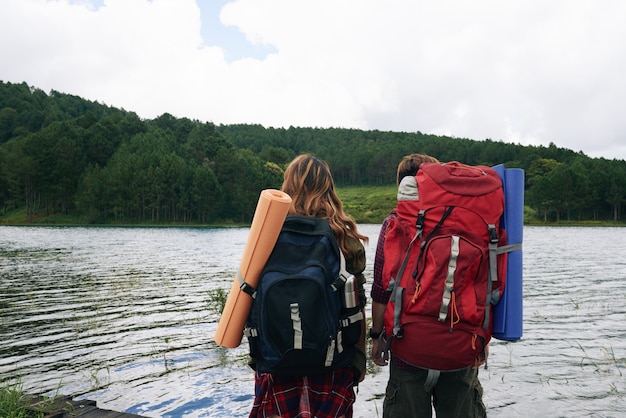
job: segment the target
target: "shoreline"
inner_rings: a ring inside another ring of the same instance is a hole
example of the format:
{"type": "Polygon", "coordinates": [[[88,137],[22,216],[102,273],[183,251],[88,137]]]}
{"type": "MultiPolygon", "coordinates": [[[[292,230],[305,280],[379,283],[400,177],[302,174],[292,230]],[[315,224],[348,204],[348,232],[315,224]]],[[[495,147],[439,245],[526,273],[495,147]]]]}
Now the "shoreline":
{"type": "Polygon", "coordinates": [[[86,418],[95,417],[126,418],[147,418],[139,415],[99,408],[96,401],[90,400],[85,400],[75,401],[72,396],[64,395],[57,395],[53,397],[47,397],[39,395],[33,395],[25,394],[22,398],[28,411],[34,414],[43,414],[43,418],[68,418],[79,417],[86,418]]]}

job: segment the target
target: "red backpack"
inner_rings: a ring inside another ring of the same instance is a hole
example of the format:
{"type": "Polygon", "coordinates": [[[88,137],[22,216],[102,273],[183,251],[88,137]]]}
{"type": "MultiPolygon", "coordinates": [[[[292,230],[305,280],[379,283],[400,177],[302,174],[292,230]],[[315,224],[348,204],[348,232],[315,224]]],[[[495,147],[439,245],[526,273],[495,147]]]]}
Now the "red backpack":
{"type": "Polygon", "coordinates": [[[416,176],[404,178],[399,186],[397,206],[385,232],[383,283],[392,293],[385,315],[385,333],[394,356],[412,365],[430,370],[445,371],[461,369],[471,365],[480,357],[492,335],[492,306],[498,302],[504,289],[506,269],[506,235],[500,224],[504,208],[504,197],[502,183],[497,173],[487,166],[470,166],[455,162],[444,164],[422,164],[416,176]]]}

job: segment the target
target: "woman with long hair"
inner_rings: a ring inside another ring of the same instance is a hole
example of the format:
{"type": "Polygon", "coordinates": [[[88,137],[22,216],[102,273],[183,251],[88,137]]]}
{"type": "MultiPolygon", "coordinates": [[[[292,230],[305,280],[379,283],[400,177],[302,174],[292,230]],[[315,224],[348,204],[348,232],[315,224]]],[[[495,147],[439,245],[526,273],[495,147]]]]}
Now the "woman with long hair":
{"type": "MultiPolygon", "coordinates": [[[[355,347],[355,354],[351,365],[327,371],[321,368],[320,373],[303,376],[282,375],[255,371],[255,398],[250,417],[279,417],[286,418],[295,416],[325,418],[352,417],[355,396],[354,385],[363,380],[365,373],[365,320],[361,320],[361,335],[355,347]]],[[[289,165],[284,174],[284,181],[281,189],[293,199],[288,214],[317,217],[327,220],[346,259],[346,270],[357,278],[360,307],[364,318],[366,299],[364,285],[365,252],[363,243],[367,243],[367,237],[359,233],[355,222],[344,213],[342,202],[337,196],[331,172],[327,163],[309,154],[304,154],[295,158],[289,165]]]]}

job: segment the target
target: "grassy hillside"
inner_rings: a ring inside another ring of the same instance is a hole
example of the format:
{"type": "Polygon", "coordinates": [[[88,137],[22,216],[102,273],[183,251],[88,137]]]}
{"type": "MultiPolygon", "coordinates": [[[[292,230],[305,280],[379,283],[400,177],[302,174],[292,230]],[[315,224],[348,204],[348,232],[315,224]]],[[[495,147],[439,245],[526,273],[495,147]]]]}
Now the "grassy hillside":
{"type": "MultiPolygon", "coordinates": [[[[360,186],[338,187],[337,192],[343,203],[345,212],[353,218],[359,224],[380,224],[396,205],[396,197],[397,189],[395,185],[385,186],[360,186]]],[[[42,215],[34,217],[28,217],[23,208],[5,212],[0,212],[0,225],[88,225],[89,221],[77,215],[66,215],[58,214],[46,216],[42,215]]],[[[599,221],[569,221],[551,222],[547,223],[538,217],[534,210],[525,205],[524,220],[524,225],[579,226],[624,226],[623,222],[599,221]]],[[[157,225],[162,226],[180,226],[182,223],[154,223],[146,221],[142,223],[131,223],[132,225],[145,226],[157,225]]],[[[218,222],[217,225],[235,225],[232,223],[218,222]]],[[[191,223],[186,225],[199,225],[191,223]]]]}
{"type": "Polygon", "coordinates": [[[395,184],[386,186],[366,186],[342,187],[337,189],[337,193],[342,200],[345,212],[351,216],[358,223],[363,223],[380,224],[384,219],[396,205],[396,194],[397,190],[395,184]]]}

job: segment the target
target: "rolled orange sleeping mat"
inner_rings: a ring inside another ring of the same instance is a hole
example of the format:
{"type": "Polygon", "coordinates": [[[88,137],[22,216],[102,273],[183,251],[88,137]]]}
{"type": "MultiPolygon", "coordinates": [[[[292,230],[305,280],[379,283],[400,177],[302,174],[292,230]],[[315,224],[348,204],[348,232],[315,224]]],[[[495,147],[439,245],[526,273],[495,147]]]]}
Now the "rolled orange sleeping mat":
{"type": "Polygon", "coordinates": [[[252,306],[253,298],[242,290],[239,276],[251,286],[256,288],[261,273],[273,249],[286,217],[291,201],[290,196],[280,190],[266,189],[261,192],[251,225],[249,234],[240,265],[238,274],[234,280],[215,334],[215,340],[218,345],[229,348],[238,347],[243,337],[243,331],[252,306]]]}

